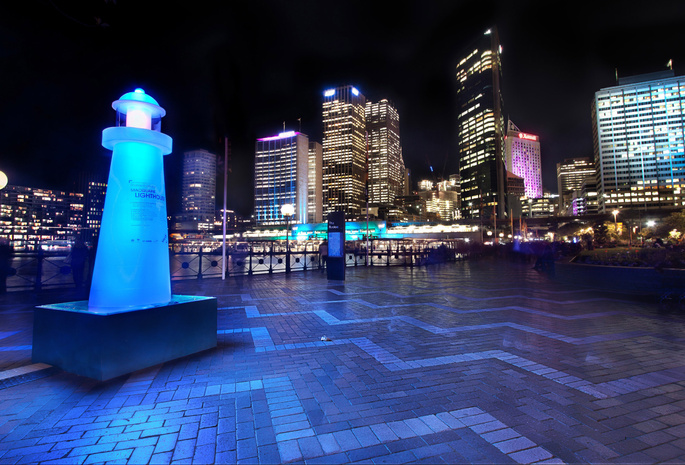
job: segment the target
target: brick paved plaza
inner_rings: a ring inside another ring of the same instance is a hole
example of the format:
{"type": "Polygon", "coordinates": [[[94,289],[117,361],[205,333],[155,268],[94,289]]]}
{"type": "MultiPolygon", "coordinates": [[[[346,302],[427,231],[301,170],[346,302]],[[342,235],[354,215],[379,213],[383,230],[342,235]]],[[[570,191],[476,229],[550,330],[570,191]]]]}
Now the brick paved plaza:
{"type": "Polygon", "coordinates": [[[32,309],[35,304],[74,300],[73,291],[0,295],[0,463],[282,463],[411,463],[681,463],[685,461],[685,314],[662,308],[652,300],[568,285],[531,269],[530,264],[485,259],[415,268],[348,268],[346,282],[330,281],[319,271],[235,279],[174,282],[174,294],[216,295],[219,305],[218,348],[101,383],[31,362],[32,309]]]}

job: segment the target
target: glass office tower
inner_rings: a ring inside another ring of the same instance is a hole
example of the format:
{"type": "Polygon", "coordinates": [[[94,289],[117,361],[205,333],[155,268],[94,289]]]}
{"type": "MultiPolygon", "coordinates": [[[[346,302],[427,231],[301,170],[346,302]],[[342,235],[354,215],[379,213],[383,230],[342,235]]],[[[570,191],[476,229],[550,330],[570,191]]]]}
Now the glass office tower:
{"type": "Polygon", "coordinates": [[[507,135],[505,141],[505,151],[506,169],[515,175],[524,179],[524,188],[525,196],[529,198],[535,199],[543,197],[542,175],[541,168],[541,154],[539,136],[522,132],[513,122],[509,121],[507,131],[507,135]]]}
{"type": "Polygon", "coordinates": [[[675,77],[672,69],[667,71],[618,79],[617,86],[602,89],[595,93],[592,109],[595,163],[598,173],[598,199],[600,212],[605,213],[621,207],[645,208],[685,206],[685,157],[683,135],[685,120],[685,77],[675,77]]]}
{"type": "Polygon", "coordinates": [[[497,30],[493,27],[474,41],[466,50],[456,68],[457,88],[457,113],[458,149],[460,162],[462,217],[473,218],[481,216],[490,217],[495,210],[499,218],[503,218],[506,211],[506,173],[504,165],[504,119],[502,95],[500,90],[501,74],[500,56],[501,52],[497,30]]]}
{"type": "Polygon", "coordinates": [[[255,164],[255,220],[257,225],[277,225],[286,224],[286,219],[283,215],[281,209],[284,204],[291,204],[295,206],[295,216],[289,220],[293,223],[303,223],[307,221],[308,171],[308,163],[309,141],[306,135],[292,131],[281,133],[275,136],[258,139],[256,143],[255,164]]]}
{"type": "Polygon", "coordinates": [[[375,205],[382,205],[389,206],[394,204],[395,198],[402,195],[404,170],[400,140],[399,115],[397,111],[388,100],[384,99],[376,103],[366,102],[366,128],[368,135],[368,175],[369,203],[375,205]]]}
{"type": "Polygon", "coordinates": [[[196,221],[208,223],[213,223],[215,219],[216,207],[216,175],[217,159],[216,155],[206,150],[199,149],[185,152],[184,151],[182,183],[182,208],[184,219],[188,221],[196,221]]]}
{"type": "Polygon", "coordinates": [[[313,141],[309,141],[308,162],[308,212],[307,223],[319,223],[323,222],[322,210],[322,160],[323,154],[322,146],[319,142],[313,141]]]}
{"type": "Polygon", "coordinates": [[[366,156],[365,127],[365,97],[354,86],[343,86],[324,91],[323,110],[323,214],[325,219],[330,212],[343,211],[348,219],[360,218],[365,201],[366,156]]]}
{"type": "Polygon", "coordinates": [[[566,159],[561,163],[557,163],[557,183],[559,199],[558,210],[559,215],[568,215],[571,207],[574,196],[574,191],[580,191],[586,182],[593,182],[596,176],[596,172],[594,162],[588,157],[566,159]]]}

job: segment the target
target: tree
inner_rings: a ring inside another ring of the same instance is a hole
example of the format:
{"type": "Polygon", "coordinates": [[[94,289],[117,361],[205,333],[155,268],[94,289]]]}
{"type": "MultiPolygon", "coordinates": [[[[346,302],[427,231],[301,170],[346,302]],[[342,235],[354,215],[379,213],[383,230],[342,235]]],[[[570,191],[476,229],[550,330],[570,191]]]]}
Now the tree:
{"type": "Polygon", "coordinates": [[[672,213],[657,227],[657,235],[664,239],[671,238],[678,240],[682,238],[685,234],[685,210],[672,213]]]}
{"type": "Polygon", "coordinates": [[[608,237],[608,229],[605,222],[598,222],[593,226],[594,236],[594,241],[599,245],[603,245],[607,243],[608,237]]]}
{"type": "Polygon", "coordinates": [[[579,231],[585,227],[584,223],[578,222],[569,222],[559,227],[556,232],[559,237],[570,236],[574,236],[578,235],[579,231]]]}

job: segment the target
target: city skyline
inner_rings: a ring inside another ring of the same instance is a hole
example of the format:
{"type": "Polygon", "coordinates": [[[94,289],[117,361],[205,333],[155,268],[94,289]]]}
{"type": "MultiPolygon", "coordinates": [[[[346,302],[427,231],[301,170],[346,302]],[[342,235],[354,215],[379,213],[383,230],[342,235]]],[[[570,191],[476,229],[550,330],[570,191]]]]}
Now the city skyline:
{"type": "MultiPolygon", "coordinates": [[[[211,5],[203,10],[178,3],[151,2],[141,6],[102,1],[84,10],[59,11],[50,3],[15,5],[0,14],[0,34],[6,44],[2,76],[8,90],[3,97],[2,132],[0,140],[0,169],[8,174],[11,184],[62,189],[76,172],[107,171],[109,159],[98,144],[102,129],[112,124],[110,101],[137,85],[158,96],[168,113],[162,130],[175,137],[174,153],[166,159],[167,190],[180,189],[182,153],[200,146],[220,154],[222,135],[231,137],[232,155],[228,206],[248,215],[252,209],[252,186],[242,180],[252,179],[255,137],[279,132],[284,121],[288,129],[306,133],[312,140],[321,141],[321,94],[327,88],[352,84],[370,100],[390,99],[402,114],[403,155],[415,181],[431,175],[430,167],[445,177],[458,172],[455,71],[459,52],[472,38],[491,26],[498,26],[502,47],[503,94],[508,118],[540,137],[544,188],[556,191],[556,164],[566,158],[592,156],[590,104],[595,91],[615,84],[615,73],[621,76],[661,70],[671,58],[676,75],[681,75],[685,58],[681,49],[683,12],[678,2],[665,1],[635,10],[629,2],[603,2],[590,8],[583,5],[551,6],[538,2],[503,3],[453,2],[393,2],[393,20],[371,28],[372,19],[387,13],[386,4],[346,3],[350,15],[337,16],[334,7],[307,1],[285,5],[269,1],[256,6],[211,5]],[[303,27],[289,28],[282,17],[302,18],[303,27]],[[149,24],[159,25],[151,35],[149,24]]],[[[180,201],[180,192],[169,192],[170,202],[180,201]]]]}

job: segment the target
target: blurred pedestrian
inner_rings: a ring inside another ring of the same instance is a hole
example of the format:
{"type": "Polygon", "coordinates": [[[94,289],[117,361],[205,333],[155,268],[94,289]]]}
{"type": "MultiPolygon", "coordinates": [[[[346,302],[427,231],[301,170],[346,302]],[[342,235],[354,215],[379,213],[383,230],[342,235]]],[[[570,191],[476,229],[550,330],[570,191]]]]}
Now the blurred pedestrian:
{"type": "Polygon", "coordinates": [[[320,244],[319,249],[319,264],[321,270],[325,267],[328,255],[328,244],[326,240],[325,240],[320,244]]]}
{"type": "Polygon", "coordinates": [[[6,285],[6,279],[10,274],[11,268],[11,262],[13,253],[12,248],[10,244],[8,239],[4,238],[0,238],[0,294],[4,294],[7,290],[6,285]]]}
{"type": "Polygon", "coordinates": [[[72,246],[70,254],[70,263],[73,279],[77,289],[83,287],[85,265],[89,250],[82,240],[77,239],[72,246]]]}

